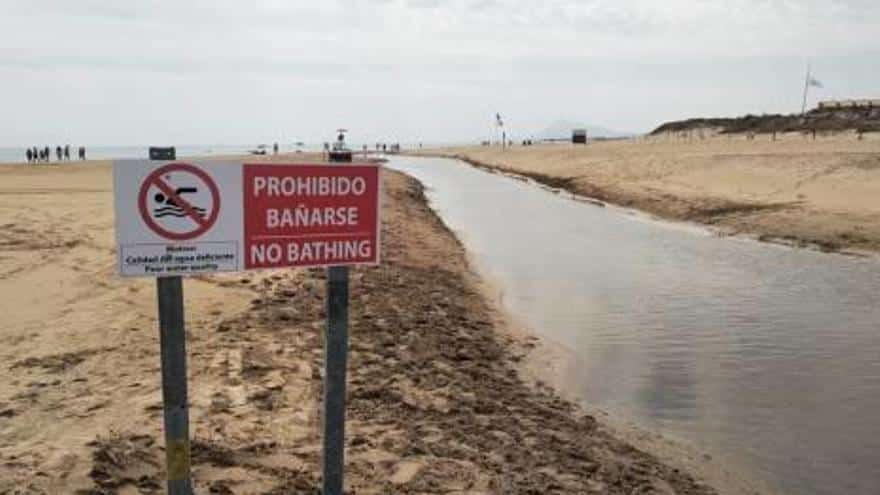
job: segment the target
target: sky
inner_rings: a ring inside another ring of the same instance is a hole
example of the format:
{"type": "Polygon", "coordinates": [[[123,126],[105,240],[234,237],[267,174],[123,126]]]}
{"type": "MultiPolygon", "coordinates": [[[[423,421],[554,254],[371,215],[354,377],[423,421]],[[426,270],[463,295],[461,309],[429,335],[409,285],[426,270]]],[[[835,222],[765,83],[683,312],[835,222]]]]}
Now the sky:
{"type": "Polygon", "coordinates": [[[493,137],[495,114],[500,112],[510,135],[524,138],[562,119],[629,132],[646,132],[667,120],[700,116],[720,116],[799,111],[807,60],[825,88],[813,90],[810,100],[880,95],[880,3],[876,0],[359,0],[268,1],[198,0],[0,0],[0,112],[0,147],[56,142],[95,145],[288,143],[328,141],[337,127],[349,128],[352,141],[451,142],[493,137]]]}

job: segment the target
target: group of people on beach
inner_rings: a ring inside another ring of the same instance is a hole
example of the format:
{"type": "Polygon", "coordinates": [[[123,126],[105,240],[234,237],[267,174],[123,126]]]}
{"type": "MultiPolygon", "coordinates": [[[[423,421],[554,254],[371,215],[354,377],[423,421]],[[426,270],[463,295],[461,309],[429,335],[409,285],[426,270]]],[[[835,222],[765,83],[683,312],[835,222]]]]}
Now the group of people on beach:
{"type": "MultiPolygon", "coordinates": [[[[26,150],[26,156],[28,163],[50,162],[52,156],[51,149],[47,146],[41,149],[40,149],[35,146],[26,150]]],[[[55,146],[55,154],[57,158],[57,161],[70,161],[70,145],[63,146],[55,146]]],[[[85,147],[78,147],[78,157],[81,161],[86,159],[86,151],[85,147]]]]}

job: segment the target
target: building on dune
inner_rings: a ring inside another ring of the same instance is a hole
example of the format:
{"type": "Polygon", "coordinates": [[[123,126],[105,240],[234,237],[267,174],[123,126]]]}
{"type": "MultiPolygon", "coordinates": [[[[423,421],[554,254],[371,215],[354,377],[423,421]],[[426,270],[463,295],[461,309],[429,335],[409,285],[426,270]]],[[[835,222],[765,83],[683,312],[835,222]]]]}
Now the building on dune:
{"type": "Polygon", "coordinates": [[[880,108],[880,98],[861,98],[859,99],[850,99],[830,100],[820,101],[817,108],[821,110],[834,109],[861,108],[880,108]]]}

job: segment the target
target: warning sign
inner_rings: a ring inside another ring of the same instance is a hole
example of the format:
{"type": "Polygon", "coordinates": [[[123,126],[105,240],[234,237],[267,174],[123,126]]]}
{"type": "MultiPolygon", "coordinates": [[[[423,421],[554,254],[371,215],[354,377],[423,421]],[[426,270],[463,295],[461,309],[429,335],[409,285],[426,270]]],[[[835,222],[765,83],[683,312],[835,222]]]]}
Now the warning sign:
{"type": "Polygon", "coordinates": [[[361,263],[374,263],[378,261],[379,223],[379,171],[376,165],[346,165],[342,166],[306,165],[296,167],[260,164],[244,166],[245,232],[245,265],[247,269],[292,266],[343,265],[361,263]]]}
{"type": "Polygon", "coordinates": [[[237,162],[190,163],[125,160],[114,163],[114,190],[119,270],[123,276],[183,275],[265,268],[367,264],[379,261],[379,201],[380,183],[379,166],[374,164],[329,165],[307,164],[244,164],[237,162]]]}

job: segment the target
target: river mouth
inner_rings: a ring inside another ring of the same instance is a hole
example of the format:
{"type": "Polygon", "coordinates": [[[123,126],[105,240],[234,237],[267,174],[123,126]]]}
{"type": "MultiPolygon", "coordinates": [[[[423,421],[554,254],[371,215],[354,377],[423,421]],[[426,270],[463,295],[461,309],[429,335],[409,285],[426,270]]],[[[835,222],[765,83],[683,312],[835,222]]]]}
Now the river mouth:
{"type": "Polygon", "coordinates": [[[432,205],[504,293],[504,307],[543,336],[567,347],[575,357],[563,376],[569,390],[590,405],[631,418],[640,426],[682,438],[701,448],[732,459],[781,492],[811,494],[874,494],[880,489],[880,325],[880,264],[874,259],[860,259],[713,236],[702,230],[648,220],[619,211],[585,204],[508,177],[491,174],[451,159],[394,157],[387,166],[414,176],[425,185],[432,205]]]}

